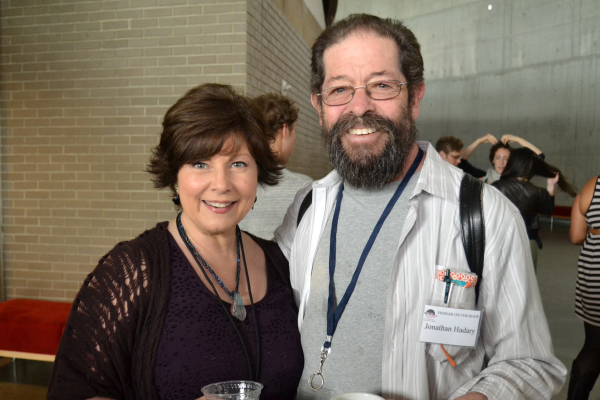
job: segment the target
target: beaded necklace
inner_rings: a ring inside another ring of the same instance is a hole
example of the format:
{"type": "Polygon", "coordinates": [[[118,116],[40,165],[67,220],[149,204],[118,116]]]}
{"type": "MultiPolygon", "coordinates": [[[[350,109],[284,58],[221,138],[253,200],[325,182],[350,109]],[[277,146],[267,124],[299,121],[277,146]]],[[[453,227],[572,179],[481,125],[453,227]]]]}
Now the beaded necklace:
{"type": "Polygon", "coordinates": [[[246,317],[246,310],[243,304],[242,297],[239,291],[240,269],[240,248],[241,236],[238,230],[236,230],[236,244],[237,256],[236,279],[236,286],[233,292],[229,290],[222,281],[204,259],[200,255],[191,243],[181,222],[181,211],[177,217],[177,227],[181,237],[189,250],[198,264],[208,270],[227,294],[232,298],[232,303],[230,308],[230,312],[232,316],[243,322],[246,317]]]}

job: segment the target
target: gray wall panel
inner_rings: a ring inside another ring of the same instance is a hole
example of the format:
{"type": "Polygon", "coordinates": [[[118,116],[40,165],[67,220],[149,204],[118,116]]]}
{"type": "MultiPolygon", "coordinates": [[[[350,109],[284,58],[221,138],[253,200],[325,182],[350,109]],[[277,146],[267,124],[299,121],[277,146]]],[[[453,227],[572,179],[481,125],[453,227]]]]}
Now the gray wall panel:
{"type": "MultiPolygon", "coordinates": [[[[547,156],[547,161],[557,166],[580,187],[592,176],[600,173],[600,163],[596,160],[600,152],[600,67],[600,0],[507,0],[491,2],[473,1],[407,1],[378,0],[365,4],[361,1],[348,0],[339,4],[338,19],[355,12],[369,12],[380,16],[401,19],[415,34],[421,43],[425,64],[426,90],[418,121],[421,139],[435,142],[441,136],[451,134],[459,137],[467,144],[488,132],[498,137],[509,132],[523,137],[542,149],[547,156]]],[[[489,166],[489,145],[483,145],[472,156],[471,161],[483,169],[489,166]]],[[[571,205],[572,198],[559,193],[556,204],[571,205]]]]}

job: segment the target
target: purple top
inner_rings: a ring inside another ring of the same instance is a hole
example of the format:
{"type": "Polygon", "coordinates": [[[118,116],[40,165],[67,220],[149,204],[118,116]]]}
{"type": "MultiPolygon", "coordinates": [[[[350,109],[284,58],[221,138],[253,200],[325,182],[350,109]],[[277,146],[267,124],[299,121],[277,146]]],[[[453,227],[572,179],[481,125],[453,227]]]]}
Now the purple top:
{"type": "MultiPolygon", "coordinates": [[[[156,388],[161,400],[175,399],[179,400],[196,399],[202,396],[201,387],[212,383],[230,380],[252,380],[248,370],[248,364],[239,338],[211,289],[204,285],[170,234],[172,276],[170,297],[165,322],[158,349],[154,373],[156,388]]],[[[277,399],[293,399],[303,370],[304,362],[297,324],[297,315],[292,294],[275,268],[272,260],[280,257],[285,262],[282,254],[271,254],[279,250],[277,246],[267,246],[262,239],[254,238],[265,253],[267,272],[267,291],[265,297],[254,304],[260,340],[260,364],[258,381],[264,385],[260,400],[277,399]]],[[[255,316],[251,306],[246,306],[247,316],[243,322],[234,319],[249,354],[252,372],[256,374],[256,336],[254,322],[255,316]]],[[[245,279],[243,263],[241,279],[245,279]]]]}

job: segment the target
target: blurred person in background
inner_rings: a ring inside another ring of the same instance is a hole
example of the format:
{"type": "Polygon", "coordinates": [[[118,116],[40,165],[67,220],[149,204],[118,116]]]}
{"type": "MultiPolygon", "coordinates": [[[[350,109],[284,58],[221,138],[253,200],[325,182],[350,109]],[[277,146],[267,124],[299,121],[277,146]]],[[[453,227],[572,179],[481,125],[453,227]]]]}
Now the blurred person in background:
{"type": "Polygon", "coordinates": [[[485,175],[485,171],[475,167],[467,161],[471,154],[477,147],[481,143],[486,142],[495,143],[497,140],[492,135],[488,134],[483,137],[478,139],[474,142],[466,149],[462,150],[464,145],[463,141],[453,136],[445,136],[440,138],[436,143],[435,147],[441,158],[452,165],[477,178],[483,178],[485,175]]]}
{"type": "Polygon", "coordinates": [[[486,174],[482,180],[486,183],[491,184],[500,179],[511,153],[512,149],[509,143],[516,143],[523,147],[529,148],[543,160],[545,157],[543,153],[539,149],[529,142],[519,137],[509,134],[507,134],[502,136],[500,140],[495,143],[490,150],[489,158],[492,165],[486,172],[486,174]]]}
{"type": "Polygon", "coordinates": [[[585,339],[583,347],[573,363],[571,373],[568,390],[568,400],[587,400],[600,373],[600,177],[596,176],[589,180],[576,197],[572,207],[570,231],[571,242],[578,245],[583,244],[578,262],[578,274],[576,290],[576,303],[575,312],[583,321],[585,333],[585,339]]]}
{"type": "MultiPolygon", "coordinates": [[[[297,191],[312,183],[312,179],[305,175],[293,172],[283,167],[281,180],[277,186],[260,186],[257,190],[257,200],[253,208],[240,224],[240,228],[259,237],[269,240],[273,238],[275,230],[282,222],[288,207],[292,202],[297,191]]],[[[285,167],[289,160],[295,144],[298,109],[289,98],[275,93],[269,93],[255,98],[252,102],[263,112],[268,125],[266,136],[269,141],[272,150],[277,157],[281,166],[285,167]]]]}
{"type": "Polygon", "coordinates": [[[547,163],[531,149],[525,147],[513,150],[499,181],[494,181],[493,186],[499,190],[518,208],[525,223],[530,244],[534,267],[537,268],[537,250],[542,248],[542,243],[539,233],[540,228],[538,214],[549,216],[553,213],[555,202],[555,187],[557,183],[561,190],[575,198],[576,188],[561,174],[559,169],[547,163]],[[535,176],[547,177],[547,188],[540,188],[529,181],[535,176]]]}

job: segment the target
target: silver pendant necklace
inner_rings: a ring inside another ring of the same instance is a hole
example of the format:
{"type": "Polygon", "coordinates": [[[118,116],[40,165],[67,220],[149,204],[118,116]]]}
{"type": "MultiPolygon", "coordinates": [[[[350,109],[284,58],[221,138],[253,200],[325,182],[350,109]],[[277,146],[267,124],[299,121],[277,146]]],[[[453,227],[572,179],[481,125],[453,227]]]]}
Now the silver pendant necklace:
{"type": "Polygon", "coordinates": [[[181,211],[177,217],[177,227],[180,235],[189,250],[200,267],[209,271],[227,294],[231,297],[232,301],[230,308],[231,315],[240,321],[244,321],[247,313],[240,292],[239,294],[240,266],[240,248],[241,236],[236,230],[236,244],[237,256],[236,279],[236,287],[233,292],[228,289],[214,271],[200,255],[191,243],[181,222],[181,211]]]}

